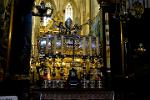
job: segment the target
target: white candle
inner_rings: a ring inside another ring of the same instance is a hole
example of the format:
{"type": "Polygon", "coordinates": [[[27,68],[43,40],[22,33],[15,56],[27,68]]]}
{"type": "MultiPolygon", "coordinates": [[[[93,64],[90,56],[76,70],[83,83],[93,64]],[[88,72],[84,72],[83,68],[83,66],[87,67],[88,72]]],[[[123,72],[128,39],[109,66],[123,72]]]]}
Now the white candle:
{"type": "Polygon", "coordinates": [[[64,38],[62,34],[61,39],[61,53],[63,56],[63,46],[64,42],[63,44],[64,38]]]}
{"type": "Polygon", "coordinates": [[[89,44],[90,56],[92,56],[92,37],[90,35],[89,40],[89,44]]]}

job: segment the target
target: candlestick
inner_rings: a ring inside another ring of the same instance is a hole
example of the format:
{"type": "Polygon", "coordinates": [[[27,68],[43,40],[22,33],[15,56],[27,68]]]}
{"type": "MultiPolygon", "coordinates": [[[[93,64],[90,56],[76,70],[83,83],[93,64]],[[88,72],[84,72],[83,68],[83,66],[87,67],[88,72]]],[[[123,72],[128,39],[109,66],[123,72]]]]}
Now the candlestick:
{"type": "Polygon", "coordinates": [[[45,80],[44,79],[42,88],[48,88],[48,82],[49,81],[45,80]]]}
{"type": "Polygon", "coordinates": [[[90,52],[90,56],[92,56],[92,37],[90,35],[89,40],[89,46],[90,48],[89,47],[90,52]]]}
{"type": "Polygon", "coordinates": [[[49,37],[47,35],[46,40],[46,48],[45,53],[47,54],[48,53],[48,49],[49,37]]]}
{"type": "Polygon", "coordinates": [[[99,39],[100,38],[96,37],[96,54],[99,55],[99,39]]]}
{"type": "Polygon", "coordinates": [[[83,74],[85,77],[86,73],[86,59],[84,57],[83,61],[84,59],[83,64],[83,74]]]}
{"type": "Polygon", "coordinates": [[[83,46],[82,47],[83,51],[83,55],[86,55],[86,47],[85,43],[86,41],[86,37],[83,37],[83,46]]]}
{"type": "Polygon", "coordinates": [[[97,67],[97,88],[102,88],[102,80],[101,79],[102,75],[100,74],[102,74],[99,67],[98,69],[97,67]]]}
{"type": "Polygon", "coordinates": [[[55,34],[54,37],[54,48],[53,46],[54,50],[53,52],[55,56],[56,52],[56,42],[57,38],[55,34]]]}
{"type": "Polygon", "coordinates": [[[63,46],[64,42],[63,44],[64,38],[63,34],[61,37],[61,53],[63,56],[63,46]]]}

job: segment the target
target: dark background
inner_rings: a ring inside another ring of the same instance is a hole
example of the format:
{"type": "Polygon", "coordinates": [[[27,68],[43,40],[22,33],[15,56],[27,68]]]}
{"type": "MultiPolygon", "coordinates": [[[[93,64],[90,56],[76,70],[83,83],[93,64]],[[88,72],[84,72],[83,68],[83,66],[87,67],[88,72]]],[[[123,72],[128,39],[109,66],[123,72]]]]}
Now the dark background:
{"type": "Polygon", "coordinates": [[[109,10],[110,12],[110,37],[111,55],[112,83],[112,88],[122,96],[121,91],[123,91],[123,94],[127,96],[122,100],[132,100],[137,99],[146,100],[143,98],[149,98],[149,94],[150,95],[148,92],[145,92],[150,89],[150,81],[149,83],[150,77],[150,60],[149,62],[150,54],[150,46],[149,41],[150,25],[149,27],[150,19],[150,9],[145,9],[145,11],[143,15],[142,15],[140,19],[135,18],[132,16],[130,16],[130,20],[127,21],[123,28],[124,34],[123,32],[124,38],[128,40],[127,45],[127,53],[125,56],[125,62],[127,65],[125,69],[126,76],[128,76],[128,78],[124,76],[123,76],[121,64],[121,60],[120,35],[120,20],[114,17],[115,11],[114,5],[112,5],[109,10]],[[146,50],[145,52],[141,54],[141,53],[135,51],[138,47],[139,43],[143,43],[144,47],[146,50]]]}

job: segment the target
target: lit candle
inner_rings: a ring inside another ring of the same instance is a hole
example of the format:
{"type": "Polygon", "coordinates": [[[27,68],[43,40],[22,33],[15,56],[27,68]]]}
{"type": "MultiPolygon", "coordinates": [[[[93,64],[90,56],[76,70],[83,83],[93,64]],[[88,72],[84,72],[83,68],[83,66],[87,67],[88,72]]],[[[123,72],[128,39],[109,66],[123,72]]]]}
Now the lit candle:
{"type": "Polygon", "coordinates": [[[89,47],[90,52],[90,56],[92,56],[92,37],[90,35],[89,40],[89,46],[90,48],[89,47]]]}
{"type": "Polygon", "coordinates": [[[61,53],[63,56],[63,46],[64,42],[63,44],[64,38],[62,34],[61,39],[61,53]]]}
{"type": "Polygon", "coordinates": [[[96,52],[98,56],[99,54],[99,39],[100,38],[96,37],[96,52]]]}

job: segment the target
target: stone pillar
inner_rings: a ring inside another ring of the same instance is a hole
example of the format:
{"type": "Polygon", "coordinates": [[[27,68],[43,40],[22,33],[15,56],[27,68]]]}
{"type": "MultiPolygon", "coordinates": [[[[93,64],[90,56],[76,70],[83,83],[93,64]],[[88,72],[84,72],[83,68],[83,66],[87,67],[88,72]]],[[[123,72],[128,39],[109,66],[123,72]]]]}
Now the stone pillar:
{"type": "Polygon", "coordinates": [[[102,45],[103,49],[102,53],[104,54],[100,54],[103,56],[104,60],[103,59],[104,64],[101,69],[103,74],[103,81],[104,87],[110,88],[111,86],[111,72],[110,57],[110,45],[109,30],[109,10],[110,6],[108,2],[99,2],[100,4],[100,10],[99,8],[101,16],[100,17],[102,18],[102,22],[100,30],[102,32],[101,34],[103,35],[100,35],[100,44],[102,45]],[[104,41],[101,41],[101,37],[103,40],[104,41]]]}
{"type": "Polygon", "coordinates": [[[30,63],[31,47],[31,42],[32,24],[32,15],[31,10],[33,2],[32,0],[16,0],[15,3],[14,8],[15,6],[14,13],[14,21],[13,25],[12,42],[10,60],[10,66],[9,68],[11,77],[12,76],[16,76],[17,75],[20,79],[20,75],[23,76],[28,76],[29,74],[30,63]]]}
{"type": "MultiPolygon", "coordinates": [[[[3,31],[2,33],[3,22],[2,17],[4,10],[4,0],[0,0],[0,57],[1,57],[1,53],[2,47],[1,48],[2,44],[1,45],[2,42],[2,37],[3,31]]],[[[1,58],[0,58],[0,59],[1,59],[1,58]]]]}

